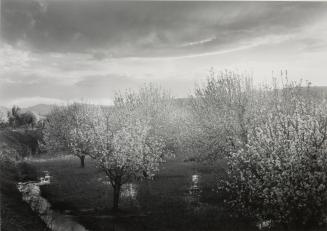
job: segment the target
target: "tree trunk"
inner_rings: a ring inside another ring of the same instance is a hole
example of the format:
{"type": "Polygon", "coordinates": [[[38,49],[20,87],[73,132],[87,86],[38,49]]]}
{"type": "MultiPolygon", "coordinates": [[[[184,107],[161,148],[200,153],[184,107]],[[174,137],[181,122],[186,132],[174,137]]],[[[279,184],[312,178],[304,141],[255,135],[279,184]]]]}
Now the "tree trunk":
{"type": "Polygon", "coordinates": [[[114,192],[113,203],[113,211],[117,211],[118,209],[120,196],[121,184],[121,178],[119,177],[117,177],[115,181],[115,185],[113,185],[114,192]]]}
{"type": "Polygon", "coordinates": [[[79,156],[81,163],[80,167],[81,165],[81,168],[83,168],[85,167],[85,156],[83,155],[81,156],[79,156]]]}

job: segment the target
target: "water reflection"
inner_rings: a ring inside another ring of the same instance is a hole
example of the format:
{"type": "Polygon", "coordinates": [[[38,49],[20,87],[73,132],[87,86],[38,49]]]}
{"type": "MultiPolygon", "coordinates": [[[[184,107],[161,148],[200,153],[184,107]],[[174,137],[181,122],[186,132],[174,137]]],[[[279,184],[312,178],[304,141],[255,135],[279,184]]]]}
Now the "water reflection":
{"type": "Polygon", "coordinates": [[[122,202],[127,202],[131,205],[129,206],[139,206],[139,204],[137,200],[138,186],[134,183],[129,183],[122,185],[121,192],[120,197],[121,195],[122,202]]]}
{"type": "Polygon", "coordinates": [[[191,176],[192,183],[188,190],[189,194],[189,195],[191,202],[199,202],[200,200],[201,190],[199,184],[200,179],[200,175],[196,174],[195,174],[191,176]]]}
{"type": "Polygon", "coordinates": [[[133,183],[128,183],[123,185],[122,186],[121,193],[121,197],[124,198],[128,198],[134,200],[136,199],[137,193],[137,185],[133,183]]]}
{"type": "Polygon", "coordinates": [[[195,186],[197,186],[199,181],[199,175],[192,175],[192,181],[195,186]]]}

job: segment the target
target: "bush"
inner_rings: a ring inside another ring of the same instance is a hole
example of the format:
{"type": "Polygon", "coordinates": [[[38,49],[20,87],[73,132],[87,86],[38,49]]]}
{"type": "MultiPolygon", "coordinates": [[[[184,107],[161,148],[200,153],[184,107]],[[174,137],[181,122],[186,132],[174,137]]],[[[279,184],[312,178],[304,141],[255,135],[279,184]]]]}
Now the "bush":
{"type": "Polygon", "coordinates": [[[326,222],[327,212],[327,151],[326,147],[327,131],[327,112],[322,106],[322,102],[315,102],[294,94],[289,101],[292,102],[292,106],[284,110],[280,106],[284,104],[283,99],[276,106],[261,114],[260,118],[254,127],[248,131],[248,145],[227,157],[228,165],[228,178],[220,183],[221,189],[228,192],[227,202],[238,212],[245,216],[254,217],[260,221],[270,221],[274,224],[282,225],[286,227],[310,227],[322,225],[326,222]]]}

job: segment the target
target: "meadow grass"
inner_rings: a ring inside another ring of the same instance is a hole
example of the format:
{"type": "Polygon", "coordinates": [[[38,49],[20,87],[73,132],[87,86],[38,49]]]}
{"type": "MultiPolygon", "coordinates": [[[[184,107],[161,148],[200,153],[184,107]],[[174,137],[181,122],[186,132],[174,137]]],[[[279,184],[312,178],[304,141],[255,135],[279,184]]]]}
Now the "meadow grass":
{"type": "Polygon", "coordinates": [[[85,168],[80,168],[79,158],[70,158],[66,157],[47,161],[31,160],[27,162],[36,169],[39,175],[44,171],[49,171],[52,177],[51,184],[42,186],[42,195],[49,200],[54,209],[76,215],[76,219],[89,229],[98,231],[107,230],[222,230],[253,230],[252,223],[240,219],[236,222],[231,219],[225,210],[222,201],[215,190],[217,179],[224,176],[224,163],[219,163],[214,166],[210,166],[193,162],[171,161],[162,166],[158,175],[151,181],[134,182],[137,186],[137,201],[120,200],[121,213],[129,216],[109,217],[112,204],[112,187],[100,181],[104,178],[103,173],[96,168],[94,163],[91,159],[87,159],[85,168]],[[200,200],[195,203],[189,195],[189,190],[192,183],[193,174],[200,174],[200,200]]]}

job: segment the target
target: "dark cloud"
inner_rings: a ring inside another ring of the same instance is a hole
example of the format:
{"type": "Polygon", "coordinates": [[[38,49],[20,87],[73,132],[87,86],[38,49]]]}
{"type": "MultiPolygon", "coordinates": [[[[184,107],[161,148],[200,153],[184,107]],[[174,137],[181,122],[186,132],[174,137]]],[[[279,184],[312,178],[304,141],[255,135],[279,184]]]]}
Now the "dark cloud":
{"type": "Polygon", "coordinates": [[[41,52],[83,52],[90,53],[95,60],[102,60],[109,57],[144,56],[165,56],[198,53],[228,47],[258,37],[268,35],[276,35],[294,32],[309,23],[315,20],[322,14],[327,12],[327,3],[309,2],[176,2],[120,2],[98,1],[75,1],[71,0],[65,1],[54,0],[50,1],[16,0],[2,0],[2,37],[8,43],[14,45],[22,41],[32,49],[41,52]],[[215,37],[208,42],[200,42],[215,37]]]}

